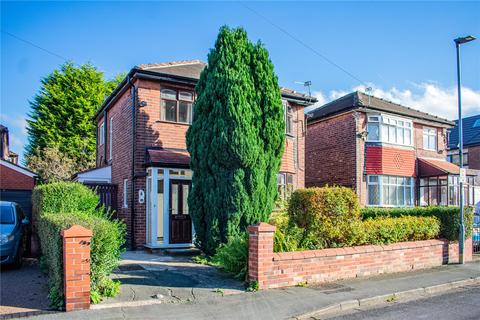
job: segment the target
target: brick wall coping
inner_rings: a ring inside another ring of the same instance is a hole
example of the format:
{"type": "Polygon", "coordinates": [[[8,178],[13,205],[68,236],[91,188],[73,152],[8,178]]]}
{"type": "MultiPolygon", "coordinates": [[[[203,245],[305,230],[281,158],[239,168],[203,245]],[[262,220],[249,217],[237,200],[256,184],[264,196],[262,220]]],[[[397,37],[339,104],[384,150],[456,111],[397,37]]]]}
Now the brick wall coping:
{"type": "Polygon", "coordinates": [[[92,235],[92,231],[83,227],[79,225],[74,225],[68,229],[65,229],[61,231],[61,236],[64,238],[86,237],[91,237],[92,235]]]}
{"type": "Polygon", "coordinates": [[[249,233],[260,232],[275,232],[276,228],[275,226],[269,224],[264,222],[261,222],[254,225],[250,225],[247,229],[249,233]]]}
{"type": "Polygon", "coordinates": [[[293,260],[297,260],[320,257],[340,256],[376,252],[400,250],[434,246],[448,244],[449,240],[439,239],[431,239],[433,240],[412,241],[395,243],[387,245],[371,245],[337,248],[330,248],[318,250],[311,250],[291,252],[281,252],[273,254],[273,261],[293,260]]]}

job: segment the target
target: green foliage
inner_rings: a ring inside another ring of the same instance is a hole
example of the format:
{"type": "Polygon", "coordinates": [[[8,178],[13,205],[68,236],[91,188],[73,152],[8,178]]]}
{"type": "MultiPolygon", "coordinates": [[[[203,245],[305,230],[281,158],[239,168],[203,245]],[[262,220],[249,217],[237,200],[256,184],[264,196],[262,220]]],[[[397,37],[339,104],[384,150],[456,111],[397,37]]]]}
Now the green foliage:
{"type": "Polygon", "coordinates": [[[99,197],[95,192],[81,183],[69,182],[52,182],[54,183],[45,184],[36,186],[33,192],[32,199],[33,207],[32,207],[35,220],[37,220],[46,212],[50,213],[81,212],[88,212],[95,215],[103,215],[102,210],[97,210],[97,206],[99,203],[99,197]]]}
{"type": "Polygon", "coordinates": [[[212,264],[216,266],[222,270],[227,272],[233,274],[235,278],[240,279],[245,279],[247,275],[248,261],[248,236],[245,234],[241,234],[230,237],[227,243],[220,246],[217,251],[213,256],[211,260],[212,264]]]}
{"type": "MultiPolygon", "coordinates": [[[[364,219],[379,217],[423,216],[427,217],[432,216],[437,218],[440,222],[440,231],[439,236],[452,241],[458,239],[459,233],[460,217],[459,207],[449,206],[432,206],[430,207],[398,208],[362,208],[361,213],[364,219]]],[[[472,235],[473,223],[473,208],[467,207],[464,212],[466,232],[466,237],[468,238],[472,235]]]]}
{"type": "Polygon", "coordinates": [[[274,252],[289,252],[294,251],[301,250],[300,246],[300,242],[303,233],[301,229],[297,226],[291,223],[287,212],[285,211],[280,211],[272,214],[269,223],[276,226],[274,237],[274,252]]]}
{"type": "Polygon", "coordinates": [[[432,239],[438,236],[440,229],[440,221],[435,217],[425,217],[404,216],[400,217],[380,217],[368,219],[362,222],[363,228],[357,229],[363,233],[357,235],[354,245],[373,244],[379,245],[407,241],[416,241],[432,239]]]}
{"type": "Polygon", "coordinates": [[[41,157],[46,148],[57,147],[59,151],[75,162],[75,170],[80,171],[94,166],[95,160],[96,134],[96,125],[92,119],[106,96],[110,94],[119,81],[119,77],[109,81],[104,80],[103,74],[90,64],[86,64],[76,67],[70,61],[61,66],[59,70],[55,70],[50,74],[41,80],[41,87],[31,103],[31,111],[27,120],[28,142],[25,152],[27,165],[33,164],[34,156],[41,157]]]}
{"type": "Polygon", "coordinates": [[[113,281],[108,277],[118,264],[125,240],[126,228],[123,222],[110,219],[110,215],[106,213],[103,207],[97,208],[100,200],[94,191],[79,183],[69,182],[56,182],[37,186],[34,190],[32,198],[34,219],[42,250],[42,269],[47,271],[49,278],[50,293],[49,295],[52,306],[57,309],[63,307],[63,292],[62,243],[60,231],[77,224],[92,230],[93,234],[91,245],[91,300],[95,303],[105,296],[109,297],[118,294],[120,287],[118,282],[113,281]]]}
{"type": "Polygon", "coordinates": [[[290,223],[302,229],[302,234],[299,245],[303,248],[315,249],[336,247],[349,245],[355,241],[354,239],[360,218],[360,210],[357,196],[352,189],[343,187],[325,187],[319,188],[297,189],[290,198],[288,213],[290,218],[290,223]]]}
{"type": "Polygon", "coordinates": [[[65,180],[63,181],[70,180],[74,173],[77,172],[77,162],[59,150],[58,146],[53,146],[51,147],[46,147],[40,151],[37,149],[34,153],[29,156],[28,160],[29,168],[38,174],[44,182],[58,181],[65,180]]]}
{"type": "Polygon", "coordinates": [[[259,285],[258,281],[250,281],[246,289],[247,292],[257,292],[259,289],[259,285]]]}
{"type": "Polygon", "coordinates": [[[191,157],[191,167],[193,171],[193,187],[189,196],[190,212],[195,228],[197,245],[208,255],[213,254],[220,244],[226,243],[229,238],[245,231],[247,226],[262,221],[267,221],[277,196],[276,180],[284,148],[285,128],[280,92],[276,75],[267,51],[261,43],[254,44],[250,42],[244,29],[231,29],[222,26],[214,47],[208,55],[208,64],[202,73],[196,88],[198,95],[194,105],[194,120],[187,133],[187,147],[191,157]]]}
{"type": "Polygon", "coordinates": [[[119,262],[122,249],[125,239],[126,228],[123,222],[116,220],[112,221],[98,215],[94,215],[83,212],[75,211],[73,212],[58,212],[54,213],[44,212],[41,217],[38,223],[38,233],[40,240],[42,252],[47,266],[51,296],[56,299],[51,301],[58,307],[58,300],[63,301],[63,275],[62,240],[60,234],[61,230],[69,228],[74,225],[80,225],[91,230],[93,234],[91,242],[91,290],[97,292],[102,296],[111,296],[118,292],[119,288],[117,283],[111,281],[108,277],[119,262]]]}

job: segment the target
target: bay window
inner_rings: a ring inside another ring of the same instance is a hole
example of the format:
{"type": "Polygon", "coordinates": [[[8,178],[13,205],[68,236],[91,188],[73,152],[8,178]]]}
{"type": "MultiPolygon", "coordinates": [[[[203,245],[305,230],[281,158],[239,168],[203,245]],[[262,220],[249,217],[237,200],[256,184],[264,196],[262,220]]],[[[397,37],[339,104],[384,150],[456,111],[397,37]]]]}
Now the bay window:
{"type": "Polygon", "coordinates": [[[423,130],[423,149],[430,150],[435,150],[436,152],[437,146],[437,130],[434,128],[430,128],[424,127],[423,130]]]}
{"type": "Polygon", "coordinates": [[[391,176],[385,175],[369,175],[367,178],[367,184],[368,206],[393,206],[398,207],[413,206],[414,198],[413,192],[414,190],[413,186],[414,182],[412,177],[391,176]]]}
{"type": "Polygon", "coordinates": [[[367,127],[367,142],[380,142],[408,146],[412,146],[413,136],[412,121],[404,119],[383,115],[375,115],[371,116],[368,116],[367,127]]]}
{"type": "Polygon", "coordinates": [[[174,122],[191,124],[192,120],[192,115],[193,93],[184,91],[178,91],[170,89],[162,89],[161,92],[161,121],[167,121],[174,122]]]}

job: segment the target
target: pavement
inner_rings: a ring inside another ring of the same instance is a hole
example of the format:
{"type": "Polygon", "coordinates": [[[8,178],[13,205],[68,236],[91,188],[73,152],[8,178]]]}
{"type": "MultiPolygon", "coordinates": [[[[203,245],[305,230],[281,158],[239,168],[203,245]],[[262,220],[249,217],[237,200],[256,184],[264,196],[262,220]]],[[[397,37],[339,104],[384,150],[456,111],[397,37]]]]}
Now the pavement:
{"type": "MultiPolygon", "coordinates": [[[[187,269],[197,282],[195,287],[189,283],[183,287],[172,287],[173,292],[183,288],[194,288],[194,292],[204,292],[205,294],[178,300],[174,303],[160,296],[157,303],[152,303],[152,299],[134,300],[111,302],[109,307],[94,306],[93,309],[67,313],[48,314],[32,317],[36,319],[194,319],[252,319],[261,317],[263,319],[309,319],[322,318],[330,313],[371,306],[404,299],[421,298],[468,285],[480,285],[480,261],[461,265],[449,265],[426,270],[407,272],[360,279],[340,281],[334,283],[260,291],[251,293],[232,288],[236,294],[222,294],[222,289],[215,284],[210,284],[201,271],[201,267],[187,269]],[[200,272],[197,278],[195,269],[200,272]]],[[[142,286],[150,287],[146,281],[141,284],[130,284],[137,285],[136,294],[140,292],[142,286]]],[[[161,277],[162,281],[171,281],[174,274],[170,276],[161,277]]],[[[156,261],[160,265],[164,265],[166,261],[156,261]]],[[[180,272],[179,268],[168,272],[180,272]]],[[[171,263],[189,263],[188,261],[180,262],[171,263]]],[[[150,292],[143,295],[148,296],[150,292]]]]}
{"type": "Polygon", "coordinates": [[[42,312],[47,309],[49,305],[48,294],[47,276],[40,271],[38,264],[38,260],[34,259],[24,259],[23,266],[19,269],[15,269],[10,266],[1,266],[0,279],[0,319],[5,317],[7,314],[13,316],[20,316],[26,314],[30,314],[38,312],[42,312]]]}
{"type": "Polygon", "coordinates": [[[317,319],[343,320],[379,320],[383,319],[398,320],[430,319],[443,320],[467,320],[480,319],[480,310],[479,306],[480,292],[480,286],[467,286],[451,290],[446,293],[422,299],[413,300],[406,302],[391,302],[376,308],[360,308],[353,310],[349,313],[332,317],[321,317],[317,319]]]}

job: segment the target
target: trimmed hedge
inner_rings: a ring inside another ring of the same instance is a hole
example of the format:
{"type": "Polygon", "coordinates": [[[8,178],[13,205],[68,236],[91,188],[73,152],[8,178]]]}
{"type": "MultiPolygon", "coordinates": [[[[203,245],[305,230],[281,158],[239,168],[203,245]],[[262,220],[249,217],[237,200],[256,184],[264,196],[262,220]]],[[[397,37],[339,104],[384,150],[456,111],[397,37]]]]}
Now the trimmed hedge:
{"type": "Polygon", "coordinates": [[[97,215],[102,211],[96,210],[99,203],[99,197],[95,192],[81,183],[71,182],[55,182],[37,186],[33,191],[32,198],[33,207],[32,208],[35,222],[45,213],[78,212],[76,211],[87,212],[97,215]]]}
{"type": "Polygon", "coordinates": [[[120,261],[121,248],[125,241],[126,228],[123,222],[115,220],[113,221],[84,212],[78,212],[60,213],[44,213],[38,223],[38,233],[40,238],[43,257],[42,263],[47,271],[49,278],[49,283],[50,291],[49,296],[53,308],[62,308],[64,304],[63,281],[63,255],[62,240],[60,234],[61,230],[69,228],[74,225],[80,225],[91,230],[93,234],[91,242],[91,292],[93,302],[97,302],[101,296],[115,296],[118,292],[119,286],[108,277],[120,261]]]}
{"type": "MultiPolygon", "coordinates": [[[[399,217],[406,216],[429,217],[436,217],[440,223],[440,228],[439,237],[453,241],[458,240],[459,232],[459,207],[448,206],[450,207],[442,206],[432,206],[430,207],[398,208],[374,208],[370,207],[361,209],[361,214],[364,220],[369,218],[386,217],[399,217]]],[[[472,235],[473,221],[473,208],[467,207],[464,212],[466,231],[466,237],[468,238],[472,235]]]]}
{"type": "Polygon", "coordinates": [[[351,243],[355,232],[357,221],[360,221],[360,208],[358,199],[356,194],[352,189],[343,187],[325,187],[321,188],[316,188],[298,189],[291,195],[288,212],[291,224],[295,225],[303,230],[302,238],[299,246],[314,249],[344,246],[351,243]]]}
{"type": "Polygon", "coordinates": [[[380,217],[368,219],[362,222],[361,234],[358,235],[355,245],[372,244],[380,245],[383,244],[389,244],[398,242],[427,240],[435,238],[438,236],[440,229],[440,221],[435,217],[425,217],[403,216],[401,217],[380,217]]]}
{"type": "Polygon", "coordinates": [[[48,274],[50,291],[49,295],[52,307],[59,309],[64,307],[63,280],[63,263],[61,231],[77,224],[92,230],[93,234],[91,245],[91,300],[95,303],[99,302],[102,296],[115,296],[119,291],[119,283],[113,281],[108,277],[119,262],[126,234],[126,227],[123,222],[116,220],[111,220],[109,214],[103,207],[99,207],[99,198],[94,191],[79,183],[67,182],[56,182],[38,186],[34,189],[32,198],[34,215],[34,225],[40,240],[42,255],[41,263],[42,267],[48,274]]]}

